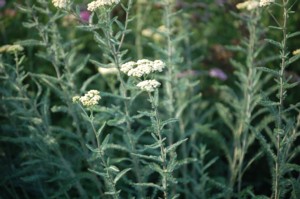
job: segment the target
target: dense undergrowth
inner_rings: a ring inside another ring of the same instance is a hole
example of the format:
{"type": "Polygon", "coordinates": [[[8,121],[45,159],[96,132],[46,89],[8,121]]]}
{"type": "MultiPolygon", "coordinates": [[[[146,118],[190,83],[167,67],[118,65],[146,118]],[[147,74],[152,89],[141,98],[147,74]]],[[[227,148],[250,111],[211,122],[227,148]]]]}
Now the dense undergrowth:
{"type": "Polygon", "coordinates": [[[251,0],[247,1],[223,0],[210,1],[140,0],[99,0],[95,1],[79,0],[36,0],[10,1],[0,0],[0,29],[1,33],[0,48],[0,198],[114,198],[155,198],[174,199],[249,198],[300,199],[299,151],[300,119],[299,67],[300,49],[299,13],[300,5],[297,0],[251,0]]]}

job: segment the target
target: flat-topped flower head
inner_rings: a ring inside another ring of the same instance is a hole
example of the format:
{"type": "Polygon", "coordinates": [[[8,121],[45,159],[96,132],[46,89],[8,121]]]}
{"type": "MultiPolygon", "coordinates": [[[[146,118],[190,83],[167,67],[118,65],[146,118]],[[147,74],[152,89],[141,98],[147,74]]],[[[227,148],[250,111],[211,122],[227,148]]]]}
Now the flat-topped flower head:
{"type": "Polygon", "coordinates": [[[128,75],[128,76],[141,77],[144,75],[147,75],[153,72],[157,72],[155,71],[162,72],[165,66],[165,63],[160,60],[151,61],[147,59],[142,59],[135,62],[131,61],[126,63],[122,65],[120,70],[124,73],[128,75]]]}
{"type": "Polygon", "coordinates": [[[70,2],[70,0],[52,0],[53,5],[58,8],[66,8],[67,6],[70,2]]]}
{"type": "Polygon", "coordinates": [[[296,49],[298,50],[294,50],[292,53],[293,55],[297,55],[300,54],[300,49],[296,49]]]}
{"type": "Polygon", "coordinates": [[[95,0],[88,4],[88,6],[87,10],[88,10],[92,12],[96,10],[101,7],[106,6],[111,6],[113,4],[117,4],[121,1],[119,0],[95,0]]]}
{"type": "Polygon", "coordinates": [[[275,0],[260,0],[259,6],[262,7],[269,6],[270,4],[275,2],[275,0]]]}
{"type": "Polygon", "coordinates": [[[100,92],[96,90],[92,90],[88,91],[85,95],[80,97],[81,96],[74,96],[72,99],[73,102],[76,103],[81,102],[83,106],[88,107],[92,106],[97,105],[100,99],[101,99],[100,92]]]}
{"type": "Polygon", "coordinates": [[[146,80],[141,82],[140,81],[137,85],[137,87],[138,87],[143,91],[152,92],[162,84],[155,80],[146,80]]]}
{"type": "Polygon", "coordinates": [[[3,52],[12,53],[17,52],[21,52],[25,49],[20,45],[16,44],[12,45],[5,45],[0,47],[0,53],[5,53],[3,52]]]}
{"type": "Polygon", "coordinates": [[[246,9],[250,11],[251,10],[255,9],[259,7],[259,2],[256,0],[247,0],[247,1],[240,3],[239,2],[236,6],[237,9],[241,10],[246,9]]]}

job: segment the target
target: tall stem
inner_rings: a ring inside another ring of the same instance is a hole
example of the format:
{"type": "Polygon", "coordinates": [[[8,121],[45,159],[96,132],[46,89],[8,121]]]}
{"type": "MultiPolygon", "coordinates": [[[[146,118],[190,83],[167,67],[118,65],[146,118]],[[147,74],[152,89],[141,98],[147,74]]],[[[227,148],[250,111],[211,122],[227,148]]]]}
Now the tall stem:
{"type": "MultiPolygon", "coordinates": [[[[168,101],[167,108],[168,114],[169,112],[169,117],[174,117],[174,92],[173,90],[174,82],[176,78],[174,78],[174,74],[173,51],[174,48],[172,44],[171,37],[171,24],[172,26],[171,21],[172,1],[171,3],[170,0],[165,0],[164,3],[164,11],[165,9],[164,17],[164,21],[167,32],[166,36],[167,44],[167,75],[166,90],[168,101]]],[[[173,138],[174,130],[173,126],[170,126],[172,132],[168,138],[169,145],[173,143],[173,138]]]]}
{"type": "MultiPolygon", "coordinates": [[[[286,34],[287,24],[288,10],[287,8],[288,0],[282,0],[283,10],[283,15],[282,34],[283,38],[281,44],[282,42],[281,53],[281,60],[280,69],[279,80],[280,84],[279,93],[278,92],[279,97],[278,114],[279,116],[277,120],[277,128],[280,132],[282,128],[282,115],[284,96],[284,91],[285,93],[284,86],[284,73],[286,65],[286,58],[287,60],[286,53],[287,33],[286,34]]],[[[281,170],[281,165],[280,161],[281,157],[281,136],[279,131],[278,133],[277,131],[276,139],[276,143],[277,153],[275,165],[275,180],[274,193],[274,197],[275,199],[279,199],[281,194],[280,190],[281,170]]]]}
{"type": "MultiPolygon", "coordinates": [[[[166,150],[164,144],[164,140],[161,133],[161,124],[158,111],[158,108],[154,98],[151,94],[152,93],[148,93],[151,104],[154,111],[154,116],[156,128],[154,129],[156,130],[155,133],[157,137],[158,135],[158,139],[160,143],[160,154],[162,161],[162,168],[164,172],[167,172],[167,157],[166,150]]],[[[167,174],[164,173],[163,177],[162,175],[162,183],[163,189],[164,199],[168,199],[168,185],[167,174]]]]}
{"type": "Polygon", "coordinates": [[[119,194],[116,189],[116,186],[114,182],[113,177],[110,173],[108,167],[109,169],[109,166],[106,161],[104,156],[104,152],[102,151],[100,139],[95,128],[94,123],[94,118],[93,113],[92,111],[90,116],[89,117],[86,111],[81,107],[81,108],[85,114],[89,119],[89,121],[91,125],[94,135],[96,139],[97,147],[100,152],[100,157],[101,163],[104,167],[106,170],[106,183],[107,183],[110,190],[109,191],[113,193],[112,197],[114,198],[112,199],[119,199],[119,194]]]}
{"type": "MultiPolygon", "coordinates": [[[[257,25],[259,14],[258,9],[253,10],[249,16],[249,21],[247,22],[249,34],[247,49],[246,68],[245,72],[247,76],[247,80],[241,80],[241,84],[243,84],[242,90],[243,94],[243,98],[241,102],[242,107],[239,111],[238,115],[239,115],[237,126],[237,130],[234,132],[233,139],[233,146],[234,148],[232,160],[230,167],[231,174],[230,179],[230,187],[233,191],[237,183],[237,192],[239,199],[242,187],[243,168],[244,164],[245,155],[247,151],[248,143],[248,126],[251,121],[252,109],[251,105],[253,102],[253,96],[257,93],[254,93],[254,88],[256,85],[254,82],[256,71],[254,64],[255,55],[255,46],[257,42],[257,25]]],[[[232,196],[230,192],[226,198],[231,198],[232,196]]]]}
{"type": "MultiPolygon", "coordinates": [[[[124,99],[124,110],[126,117],[126,129],[127,127],[126,134],[128,139],[130,143],[130,149],[129,147],[131,159],[133,160],[133,165],[136,177],[138,183],[142,183],[142,175],[141,170],[139,166],[139,161],[137,157],[132,155],[132,153],[136,153],[135,142],[133,141],[131,133],[132,133],[131,121],[129,120],[130,116],[129,107],[129,101],[127,100],[128,96],[127,97],[128,89],[126,83],[122,76],[120,69],[121,62],[120,51],[125,38],[125,33],[127,29],[128,25],[129,12],[128,11],[131,7],[132,2],[133,1],[129,0],[128,5],[128,7],[126,13],[126,17],[124,26],[124,30],[119,43],[118,46],[112,43],[113,36],[113,32],[112,28],[109,24],[110,18],[110,11],[106,13],[107,27],[104,32],[105,35],[109,46],[111,50],[111,53],[113,56],[116,67],[118,71],[118,80],[119,78],[121,84],[120,89],[120,93],[122,97],[126,99],[125,101],[124,99]]],[[[140,188],[138,188],[138,194],[140,198],[144,198],[144,191],[140,188]]]]}

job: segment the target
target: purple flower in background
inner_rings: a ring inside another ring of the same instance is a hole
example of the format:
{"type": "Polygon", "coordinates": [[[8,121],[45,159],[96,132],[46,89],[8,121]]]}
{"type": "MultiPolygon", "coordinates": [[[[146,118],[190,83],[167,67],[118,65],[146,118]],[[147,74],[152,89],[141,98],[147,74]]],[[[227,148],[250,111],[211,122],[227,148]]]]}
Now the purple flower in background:
{"type": "Polygon", "coordinates": [[[211,70],[210,68],[209,74],[212,78],[213,77],[217,78],[221,80],[226,80],[228,77],[227,76],[221,69],[217,68],[212,68],[211,70]]]}
{"type": "Polygon", "coordinates": [[[90,12],[85,10],[86,11],[81,11],[80,14],[81,20],[84,22],[89,22],[89,20],[91,13],[90,12]]]}
{"type": "Polygon", "coordinates": [[[5,0],[0,0],[0,8],[5,6],[6,2],[5,0]]]}

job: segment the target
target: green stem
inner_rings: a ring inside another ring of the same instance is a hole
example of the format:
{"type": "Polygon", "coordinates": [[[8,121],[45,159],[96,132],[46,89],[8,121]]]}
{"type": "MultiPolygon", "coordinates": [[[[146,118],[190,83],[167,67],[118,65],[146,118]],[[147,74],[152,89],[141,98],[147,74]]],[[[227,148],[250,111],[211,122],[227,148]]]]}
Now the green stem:
{"type": "MultiPolygon", "coordinates": [[[[278,92],[279,97],[278,114],[279,116],[277,122],[277,128],[280,132],[282,128],[282,119],[283,115],[282,115],[284,96],[285,89],[284,88],[284,75],[286,64],[286,54],[287,32],[286,34],[287,25],[288,11],[287,7],[288,1],[286,0],[282,0],[283,10],[283,17],[282,34],[283,38],[281,44],[282,42],[281,55],[280,73],[279,76],[279,94],[278,92]]],[[[281,161],[280,163],[281,155],[281,136],[279,132],[277,132],[276,139],[276,143],[277,153],[275,165],[275,180],[274,193],[274,197],[275,199],[279,199],[281,194],[280,179],[281,181],[281,161]]]]}
{"type": "MultiPolygon", "coordinates": [[[[154,112],[155,126],[156,124],[155,132],[156,136],[157,136],[160,143],[160,154],[162,161],[162,166],[163,172],[168,172],[167,169],[167,156],[166,149],[164,145],[164,140],[161,133],[161,123],[158,111],[158,108],[154,98],[151,94],[152,93],[148,92],[149,98],[153,108],[154,112]]],[[[167,174],[164,173],[163,177],[162,175],[162,183],[163,189],[164,199],[168,199],[168,186],[167,174]]]]}
{"type": "Polygon", "coordinates": [[[137,6],[136,11],[137,13],[136,18],[137,16],[136,25],[136,32],[135,43],[137,55],[138,60],[139,59],[141,59],[143,55],[142,40],[141,33],[143,25],[143,20],[144,20],[142,16],[142,7],[143,7],[140,1],[137,1],[136,6],[137,6]]]}
{"type": "Polygon", "coordinates": [[[119,199],[119,194],[116,189],[116,186],[113,180],[113,176],[110,173],[108,167],[109,169],[109,166],[106,161],[104,157],[104,153],[102,150],[101,145],[100,138],[101,137],[97,136],[97,132],[94,125],[94,118],[93,113],[92,111],[90,117],[85,110],[84,110],[82,106],[80,106],[84,112],[85,114],[89,119],[89,121],[91,125],[94,135],[96,139],[97,147],[100,152],[100,155],[101,163],[104,167],[106,170],[106,183],[108,184],[108,188],[112,190],[108,190],[110,191],[114,194],[111,196],[115,199],[119,199]]]}
{"type": "MultiPolygon", "coordinates": [[[[121,37],[118,47],[117,47],[111,42],[113,37],[113,32],[112,28],[109,24],[110,18],[110,11],[106,13],[106,19],[107,23],[106,25],[107,27],[104,32],[106,38],[112,54],[113,55],[115,64],[118,71],[118,78],[121,82],[120,91],[121,96],[124,98],[128,98],[127,95],[128,89],[126,84],[122,76],[120,69],[121,62],[120,59],[120,52],[123,42],[125,38],[125,34],[128,26],[128,22],[129,14],[128,10],[130,9],[132,4],[132,0],[128,1],[128,7],[126,13],[126,17],[124,26],[124,30],[121,37]]],[[[132,131],[131,122],[129,118],[130,118],[129,106],[129,102],[128,99],[124,100],[124,106],[126,118],[126,128],[127,126],[126,134],[130,143],[130,154],[131,158],[133,161],[133,165],[136,176],[138,183],[142,183],[142,175],[141,170],[139,167],[139,161],[137,157],[132,155],[132,153],[136,153],[135,143],[134,142],[131,135],[132,131]]],[[[138,191],[139,197],[144,198],[145,194],[143,190],[139,188],[138,191]]]]}
{"type": "MultiPolygon", "coordinates": [[[[165,26],[167,30],[166,38],[167,40],[167,61],[166,65],[168,66],[167,69],[167,74],[166,89],[167,99],[168,97],[167,109],[169,116],[170,117],[174,117],[174,106],[175,108],[174,101],[174,94],[173,87],[175,84],[176,78],[174,78],[174,72],[173,55],[173,51],[174,47],[171,40],[171,19],[172,7],[172,2],[169,1],[171,0],[165,0],[164,3],[164,12],[165,10],[164,16],[164,20],[165,26]]],[[[172,124],[171,127],[170,125],[171,131],[170,136],[168,136],[168,140],[169,144],[173,144],[174,134],[174,128],[172,124]]]]}

